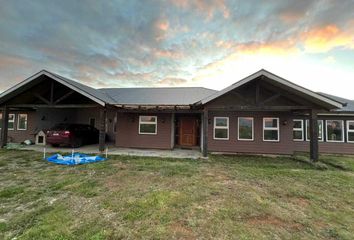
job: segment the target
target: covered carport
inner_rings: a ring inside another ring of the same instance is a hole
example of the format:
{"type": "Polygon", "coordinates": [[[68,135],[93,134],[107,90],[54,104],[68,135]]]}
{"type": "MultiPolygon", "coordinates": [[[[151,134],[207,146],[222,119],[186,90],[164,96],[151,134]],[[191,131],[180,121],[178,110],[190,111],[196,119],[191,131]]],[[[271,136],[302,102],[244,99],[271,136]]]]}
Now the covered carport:
{"type": "Polygon", "coordinates": [[[32,124],[30,131],[37,131],[48,128],[58,123],[64,122],[77,123],[89,123],[89,119],[83,119],[83,115],[92,114],[98,120],[96,126],[99,131],[99,150],[103,151],[105,147],[106,135],[106,116],[110,101],[109,97],[103,93],[97,90],[68,79],[62,77],[44,70],[23,81],[11,88],[7,90],[0,95],[0,106],[2,118],[1,123],[2,127],[1,130],[0,147],[3,148],[8,142],[8,138],[9,134],[24,135],[25,131],[8,130],[9,118],[10,113],[22,112],[23,113],[32,113],[33,116],[27,124],[32,124]]]}

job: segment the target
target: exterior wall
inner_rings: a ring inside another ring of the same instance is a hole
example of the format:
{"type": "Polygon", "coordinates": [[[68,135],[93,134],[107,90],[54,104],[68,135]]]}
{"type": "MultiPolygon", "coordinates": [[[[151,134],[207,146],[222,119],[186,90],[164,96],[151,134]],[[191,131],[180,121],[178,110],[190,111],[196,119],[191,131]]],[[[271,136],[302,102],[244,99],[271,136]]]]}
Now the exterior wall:
{"type": "MultiPolygon", "coordinates": [[[[95,128],[99,129],[100,121],[100,109],[98,108],[85,108],[87,109],[82,109],[78,111],[76,111],[75,116],[75,122],[78,123],[85,124],[89,124],[89,119],[91,118],[95,118],[95,128]]],[[[114,131],[114,118],[116,113],[117,112],[112,109],[108,109],[107,111],[106,118],[106,133],[108,138],[107,141],[114,142],[115,142],[115,135],[116,135],[114,131]]]]}
{"type": "MultiPolygon", "coordinates": [[[[322,153],[326,153],[347,154],[354,154],[354,143],[348,143],[347,140],[347,136],[346,121],[349,120],[353,120],[354,122],[354,116],[350,117],[346,116],[319,116],[319,120],[324,120],[323,125],[324,123],[324,141],[319,141],[319,152],[322,153]],[[345,142],[326,142],[326,125],[325,120],[344,120],[344,136],[345,142]]],[[[294,151],[299,152],[308,152],[309,150],[309,141],[294,141],[294,151]]],[[[306,119],[304,118],[296,118],[299,119],[306,119]]]]}
{"type": "MultiPolygon", "coordinates": [[[[96,118],[96,123],[95,127],[98,128],[99,126],[99,108],[87,108],[85,109],[39,109],[35,111],[24,111],[10,112],[10,114],[15,113],[15,130],[8,130],[8,142],[17,142],[19,143],[25,140],[29,139],[33,141],[35,140],[35,134],[41,130],[47,130],[51,128],[55,125],[61,123],[74,123],[89,124],[89,118],[96,118]],[[28,115],[28,119],[27,130],[17,130],[17,115],[22,113],[26,113],[28,115]]],[[[107,128],[108,141],[115,141],[114,124],[114,119],[115,111],[109,110],[107,113],[106,129],[107,128]]]]}
{"type": "Polygon", "coordinates": [[[36,122],[36,112],[34,111],[17,111],[15,112],[11,111],[10,114],[15,114],[15,121],[14,130],[8,130],[8,141],[11,142],[18,142],[18,143],[22,142],[26,140],[30,140],[34,141],[35,140],[36,122]],[[18,114],[27,114],[27,130],[18,130],[18,114]]]}
{"type": "Polygon", "coordinates": [[[34,122],[36,131],[37,130],[46,130],[51,128],[57,124],[66,122],[69,123],[75,122],[76,118],[77,109],[58,109],[54,108],[52,109],[48,108],[44,109],[45,108],[41,109],[36,110],[36,121],[34,122]]]}
{"type": "Polygon", "coordinates": [[[242,153],[272,154],[292,154],[294,150],[293,151],[292,131],[291,116],[281,112],[277,113],[257,112],[209,112],[208,137],[208,150],[211,152],[219,152],[242,153]],[[263,117],[279,117],[280,133],[280,142],[263,142],[263,117]],[[238,117],[254,117],[254,141],[243,141],[237,140],[238,136],[237,133],[238,125],[238,117]],[[217,140],[213,139],[214,117],[229,117],[229,140],[217,140]],[[282,125],[284,121],[288,121],[286,125],[282,125]]]}
{"type": "MultiPolygon", "coordinates": [[[[284,112],[273,113],[261,112],[209,112],[208,137],[208,151],[213,152],[248,153],[265,154],[292,154],[295,152],[309,152],[309,141],[293,141],[293,119],[304,119],[304,124],[305,122],[306,117],[295,116],[284,112]],[[280,142],[263,142],[263,117],[279,117],[280,135],[280,142]],[[238,135],[238,125],[237,117],[254,117],[254,141],[243,141],[237,140],[238,135]],[[214,117],[229,117],[229,140],[217,140],[213,139],[213,135],[214,117]],[[286,125],[282,124],[287,121],[286,125]]],[[[341,143],[331,142],[319,142],[319,149],[320,153],[354,154],[354,143],[349,143],[345,142],[341,143]]],[[[354,120],[354,117],[334,116],[320,116],[318,120],[354,120]]],[[[324,126],[324,140],[326,137],[326,131],[324,126]]],[[[305,125],[304,126],[304,139],[306,129],[305,125]]],[[[345,128],[345,141],[346,139],[346,126],[345,128]]]]}
{"type": "Polygon", "coordinates": [[[158,113],[160,114],[152,113],[153,114],[143,113],[139,114],[133,113],[118,113],[118,118],[116,138],[116,146],[119,147],[145,148],[166,149],[172,149],[171,140],[172,142],[172,126],[173,128],[172,114],[168,113],[158,113]],[[139,134],[139,115],[146,115],[157,116],[157,135],[143,135],[139,134]]]}

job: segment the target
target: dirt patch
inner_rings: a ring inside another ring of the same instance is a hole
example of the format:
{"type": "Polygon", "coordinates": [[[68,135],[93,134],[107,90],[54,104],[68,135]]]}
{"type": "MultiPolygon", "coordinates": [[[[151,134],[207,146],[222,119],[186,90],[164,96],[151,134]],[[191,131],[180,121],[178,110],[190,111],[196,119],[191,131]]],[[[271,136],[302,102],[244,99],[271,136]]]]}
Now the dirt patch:
{"type": "Polygon", "coordinates": [[[308,199],[300,197],[298,197],[290,199],[290,202],[296,205],[303,207],[307,207],[310,203],[310,201],[308,199]]]}
{"type": "Polygon", "coordinates": [[[264,216],[259,216],[248,218],[247,223],[254,226],[260,226],[269,225],[281,228],[289,228],[295,230],[299,230],[303,229],[303,225],[299,224],[300,223],[288,222],[283,220],[277,217],[270,215],[262,215],[264,216]]]}
{"type": "Polygon", "coordinates": [[[175,222],[170,225],[170,228],[174,235],[177,239],[186,239],[188,240],[197,239],[197,238],[191,229],[182,222],[175,222]]]}

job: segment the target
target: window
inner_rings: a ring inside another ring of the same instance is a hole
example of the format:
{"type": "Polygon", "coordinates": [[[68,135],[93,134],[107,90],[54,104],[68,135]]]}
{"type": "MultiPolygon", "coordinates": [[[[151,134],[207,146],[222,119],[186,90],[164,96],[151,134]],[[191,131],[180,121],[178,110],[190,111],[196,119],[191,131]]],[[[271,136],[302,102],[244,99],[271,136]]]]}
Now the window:
{"type": "Polygon", "coordinates": [[[153,134],[151,135],[157,134],[157,117],[155,116],[139,116],[139,134],[153,134]]]}
{"type": "Polygon", "coordinates": [[[329,142],[344,142],[344,121],[342,120],[326,120],[326,140],[329,142]]]}
{"type": "Polygon", "coordinates": [[[304,131],[303,124],[303,120],[295,119],[293,121],[293,140],[296,141],[303,141],[304,139],[304,134],[303,129],[304,131]]]}
{"type": "Polygon", "coordinates": [[[18,121],[17,130],[27,130],[27,114],[18,114],[18,121]]]}
{"type": "Polygon", "coordinates": [[[263,118],[263,141],[269,141],[278,142],[279,140],[279,118],[263,118]]]}
{"type": "Polygon", "coordinates": [[[214,139],[219,140],[228,140],[229,138],[229,118],[227,117],[214,117],[214,139]]]}
{"type": "Polygon", "coordinates": [[[354,143],[354,122],[352,119],[351,121],[347,121],[347,142],[349,142],[354,143]]]}
{"type": "Polygon", "coordinates": [[[9,114],[8,123],[8,130],[14,130],[15,126],[15,114],[9,114]]]}
{"type": "Polygon", "coordinates": [[[0,113],[0,129],[2,129],[2,113],[0,113]]]}
{"type": "Polygon", "coordinates": [[[254,135],[253,131],[254,127],[254,121],[252,117],[239,117],[238,120],[238,140],[250,141],[254,140],[254,135]]]}
{"type": "MultiPolygon", "coordinates": [[[[323,120],[318,120],[318,139],[319,141],[323,141],[324,137],[323,134],[324,136],[324,131],[323,120]]],[[[309,121],[307,118],[306,123],[306,141],[310,141],[310,128],[309,121]]]]}

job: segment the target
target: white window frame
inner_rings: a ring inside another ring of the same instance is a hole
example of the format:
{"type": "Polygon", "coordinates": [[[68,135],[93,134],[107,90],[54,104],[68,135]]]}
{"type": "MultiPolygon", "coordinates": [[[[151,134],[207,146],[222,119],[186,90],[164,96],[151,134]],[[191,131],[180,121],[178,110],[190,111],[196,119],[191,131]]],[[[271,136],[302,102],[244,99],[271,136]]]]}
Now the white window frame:
{"type": "Polygon", "coordinates": [[[263,120],[263,141],[266,142],[280,142],[280,120],[279,118],[269,117],[264,117],[263,120]],[[265,137],[265,131],[268,130],[274,130],[272,131],[276,130],[277,131],[277,135],[278,139],[276,140],[266,140],[265,137]],[[277,125],[276,129],[275,127],[265,127],[265,120],[267,119],[272,119],[272,120],[276,119],[277,121],[277,125]]]}
{"type": "MultiPolygon", "coordinates": [[[[309,127],[310,121],[311,120],[307,119],[305,121],[305,141],[310,141],[310,137],[308,136],[308,132],[307,130],[310,126],[309,127]]],[[[325,128],[324,130],[325,125],[324,127],[325,121],[323,120],[318,120],[318,122],[322,122],[322,127],[321,131],[322,135],[321,133],[321,138],[318,138],[319,143],[320,142],[324,142],[324,134],[325,128]]]]}
{"type": "Polygon", "coordinates": [[[344,124],[344,120],[337,120],[329,119],[325,121],[326,133],[326,142],[329,142],[333,143],[338,142],[336,143],[341,143],[345,142],[345,135],[344,130],[345,132],[344,128],[345,130],[344,124]],[[328,133],[327,122],[330,121],[337,121],[342,122],[342,139],[341,141],[333,140],[328,139],[328,133]]]}
{"type": "Polygon", "coordinates": [[[24,131],[26,131],[28,127],[28,115],[23,113],[21,114],[17,114],[17,130],[24,131]],[[22,115],[26,117],[25,126],[25,128],[23,129],[20,128],[20,116],[22,115]]]}
{"type": "Polygon", "coordinates": [[[240,141],[254,141],[254,118],[252,117],[238,117],[238,138],[236,138],[240,141]],[[252,137],[253,138],[249,139],[240,138],[240,118],[244,118],[251,119],[252,121],[252,137]]]}
{"type": "Polygon", "coordinates": [[[294,132],[295,131],[299,131],[297,132],[301,131],[302,135],[302,138],[300,139],[294,139],[294,133],[293,136],[293,141],[304,141],[304,120],[302,119],[293,119],[293,123],[297,122],[301,122],[301,128],[294,128],[293,126],[293,134],[294,132]]]}
{"type": "MultiPolygon", "coordinates": [[[[3,117],[2,113],[0,113],[0,120],[2,123],[2,117],[3,117]]],[[[2,129],[0,126],[0,131],[2,129]]]]}
{"type": "Polygon", "coordinates": [[[354,133],[354,130],[350,130],[349,127],[349,123],[354,123],[354,120],[347,120],[346,123],[346,130],[347,130],[346,132],[347,138],[346,138],[348,143],[354,143],[354,141],[350,141],[349,138],[349,133],[354,133]]]}
{"type": "Polygon", "coordinates": [[[9,123],[12,122],[13,124],[13,128],[10,128],[8,127],[8,130],[15,130],[16,116],[15,114],[9,114],[8,122],[8,126],[9,126],[9,123]],[[10,116],[13,115],[13,120],[10,121],[10,116]]]}
{"type": "Polygon", "coordinates": [[[139,135],[157,135],[157,120],[157,116],[143,115],[144,116],[139,116],[139,135]],[[155,128],[155,132],[153,133],[147,133],[141,132],[141,124],[149,124],[154,125],[156,126],[155,128]],[[153,122],[145,122],[141,120],[142,118],[143,117],[154,117],[155,119],[155,121],[153,122]]]}
{"type": "Polygon", "coordinates": [[[213,135],[213,139],[216,140],[229,140],[229,117],[214,117],[214,122],[213,135]],[[215,133],[216,129],[227,129],[227,138],[219,138],[215,137],[215,133]],[[216,126],[216,119],[226,119],[227,125],[228,126],[216,126]]]}

